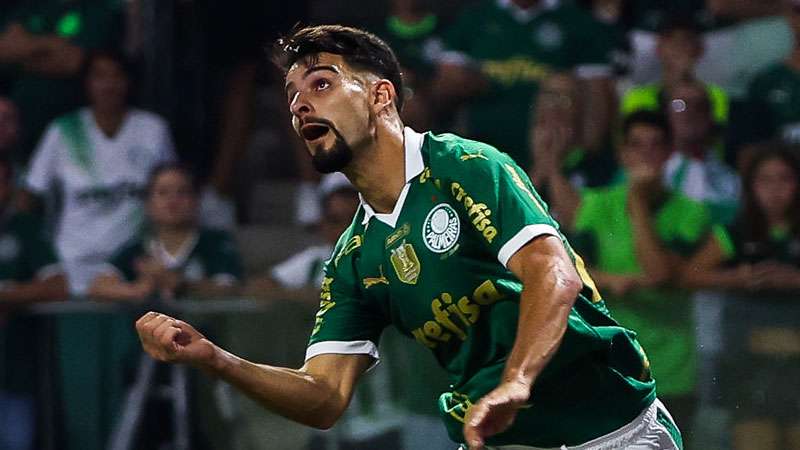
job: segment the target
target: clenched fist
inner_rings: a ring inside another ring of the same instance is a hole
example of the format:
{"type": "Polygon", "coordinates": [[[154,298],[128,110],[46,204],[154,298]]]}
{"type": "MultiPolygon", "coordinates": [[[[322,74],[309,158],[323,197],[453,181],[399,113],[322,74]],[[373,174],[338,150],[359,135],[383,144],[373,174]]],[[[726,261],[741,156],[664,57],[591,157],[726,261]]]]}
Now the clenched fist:
{"type": "Polygon", "coordinates": [[[202,368],[206,368],[212,365],[215,355],[216,347],[200,333],[189,324],[166,315],[154,312],[148,312],[136,321],[136,329],[145,351],[156,360],[167,362],[173,362],[188,363],[202,368]]]}

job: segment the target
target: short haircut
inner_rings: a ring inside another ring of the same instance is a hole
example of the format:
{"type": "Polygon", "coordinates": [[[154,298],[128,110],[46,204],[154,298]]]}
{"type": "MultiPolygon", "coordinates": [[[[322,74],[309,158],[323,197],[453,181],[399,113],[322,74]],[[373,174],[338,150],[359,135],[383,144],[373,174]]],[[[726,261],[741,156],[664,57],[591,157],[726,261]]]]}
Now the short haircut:
{"type": "Polygon", "coordinates": [[[646,110],[638,110],[625,117],[622,126],[623,138],[627,141],[630,130],[637,125],[643,125],[661,129],[667,142],[671,141],[671,128],[667,119],[664,114],[656,111],[646,110]]]}
{"type": "Polygon", "coordinates": [[[201,187],[193,171],[188,165],[179,162],[169,161],[158,164],[152,168],[148,176],[145,193],[148,198],[152,195],[155,184],[159,176],[168,172],[177,172],[184,176],[188,180],[194,194],[199,196],[201,189],[201,187]]]}
{"type": "Polygon", "coordinates": [[[702,30],[698,23],[691,17],[686,15],[682,15],[675,15],[666,17],[662,20],[657,28],[657,34],[660,36],[667,36],[673,33],[682,31],[690,33],[699,37],[702,32],[702,30]]]}
{"type": "Polygon", "coordinates": [[[272,59],[274,63],[286,73],[297,61],[302,60],[313,63],[320,52],[341,55],[346,63],[353,68],[368,71],[388,80],[394,85],[396,93],[396,105],[399,112],[404,102],[404,93],[402,75],[399,63],[392,49],[382,40],[373,34],[357,28],[338,25],[320,25],[296,29],[286,36],[279,39],[273,49],[272,59]]]}

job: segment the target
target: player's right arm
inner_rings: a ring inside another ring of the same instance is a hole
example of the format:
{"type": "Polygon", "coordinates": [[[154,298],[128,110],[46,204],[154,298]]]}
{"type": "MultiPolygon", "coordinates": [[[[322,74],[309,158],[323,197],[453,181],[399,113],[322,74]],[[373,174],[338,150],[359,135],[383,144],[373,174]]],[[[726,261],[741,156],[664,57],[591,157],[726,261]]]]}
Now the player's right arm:
{"type": "Polygon", "coordinates": [[[149,312],[136,321],[136,328],[145,351],[158,361],[185,363],[195,366],[233,385],[266,408],[289,419],[315,428],[326,429],[334,425],[349,404],[355,385],[360,377],[374,361],[368,354],[321,354],[307,360],[301,369],[292,369],[253,363],[230,353],[214,344],[187,323],[156,312],[149,312]]]}

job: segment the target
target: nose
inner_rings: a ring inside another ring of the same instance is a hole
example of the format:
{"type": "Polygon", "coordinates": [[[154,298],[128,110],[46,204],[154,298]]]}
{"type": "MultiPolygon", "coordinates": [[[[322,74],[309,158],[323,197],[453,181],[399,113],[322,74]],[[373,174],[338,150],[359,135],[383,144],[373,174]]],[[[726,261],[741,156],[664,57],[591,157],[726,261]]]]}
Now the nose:
{"type": "Polygon", "coordinates": [[[292,114],[300,119],[309,114],[314,110],[303,94],[298,92],[294,97],[290,105],[290,110],[292,114]]]}

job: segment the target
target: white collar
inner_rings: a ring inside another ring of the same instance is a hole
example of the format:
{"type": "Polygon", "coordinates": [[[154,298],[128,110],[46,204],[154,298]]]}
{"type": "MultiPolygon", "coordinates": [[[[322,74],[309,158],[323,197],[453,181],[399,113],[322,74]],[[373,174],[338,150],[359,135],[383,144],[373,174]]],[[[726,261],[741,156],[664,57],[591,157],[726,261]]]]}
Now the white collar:
{"type": "Polygon", "coordinates": [[[366,225],[373,216],[377,219],[392,227],[395,226],[401,211],[412,180],[424,171],[424,163],[421,150],[424,142],[424,134],[418,133],[409,127],[404,127],[404,151],[405,161],[404,166],[406,183],[391,213],[376,213],[372,207],[368,204],[359,192],[359,197],[361,205],[364,210],[364,217],[361,224],[366,225]]]}
{"type": "Polygon", "coordinates": [[[556,8],[559,4],[559,0],[540,0],[540,4],[535,7],[524,9],[520,8],[510,0],[496,0],[498,6],[502,9],[506,9],[517,22],[522,23],[528,23],[545,10],[556,8]]]}
{"type": "Polygon", "coordinates": [[[195,247],[199,238],[199,233],[193,232],[181,245],[175,254],[171,254],[157,237],[153,237],[149,243],[149,249],[151,256],[155,258],[167,268],[173,270],[177,269],[184,264],[195,247]]]}

